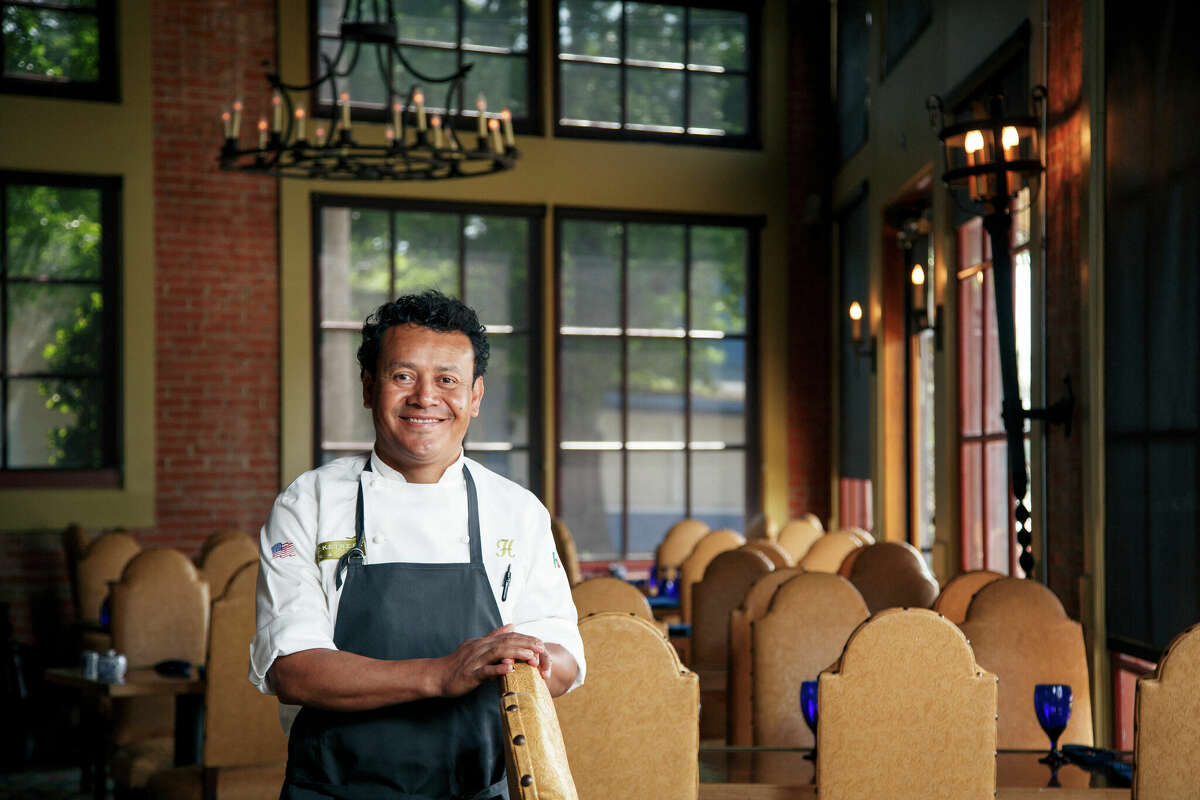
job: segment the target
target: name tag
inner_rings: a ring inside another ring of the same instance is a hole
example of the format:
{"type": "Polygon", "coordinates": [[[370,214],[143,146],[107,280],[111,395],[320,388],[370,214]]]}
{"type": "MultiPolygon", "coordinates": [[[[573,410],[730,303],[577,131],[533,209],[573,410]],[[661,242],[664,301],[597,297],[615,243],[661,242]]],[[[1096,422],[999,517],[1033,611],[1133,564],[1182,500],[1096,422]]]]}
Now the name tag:
{"type": "Polygon", "coordinates": [[[318,543],[316,549],[316,560],[319,562],[331,559],[336,560],[354,547],[355,543],[355,538],[341,540],[333,540],[318,543]]]}

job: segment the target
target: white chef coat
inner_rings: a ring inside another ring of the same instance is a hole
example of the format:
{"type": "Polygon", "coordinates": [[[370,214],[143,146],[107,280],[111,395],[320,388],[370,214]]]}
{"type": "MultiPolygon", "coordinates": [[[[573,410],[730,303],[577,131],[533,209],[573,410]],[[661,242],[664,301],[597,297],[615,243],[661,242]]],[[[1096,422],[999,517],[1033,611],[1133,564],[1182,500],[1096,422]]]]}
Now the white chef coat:
{"type": "Polygon", "coordinates": [[[584,682],[586,665],[569,583],[554,546],[547,511],[532,493],[464,456],[450,466],[436,484],[411,484],[372,452],[370,472],[364,472],[365,455],[343,457],[302,475],[278,496],[260,535],[260,566],[257,587],[257,630],[250,649],[250,679],[263,693],[274,694],[266,673],[277,657],[312,648],[338,649],[332,640],[341,591],[336,585],[337,557],[354,543],[357,490],[361,482],[364,500],[365,563],[453,563],[470,561],[466,486],[461,470],[466,463],[477,488],[483,562],[504,624],[514,623],[515,631],[561,645],[575,658],[579,669],[572,689],[584,682]],[[511,567],[511,579],[505,596],[504,576],[511,567]]]}

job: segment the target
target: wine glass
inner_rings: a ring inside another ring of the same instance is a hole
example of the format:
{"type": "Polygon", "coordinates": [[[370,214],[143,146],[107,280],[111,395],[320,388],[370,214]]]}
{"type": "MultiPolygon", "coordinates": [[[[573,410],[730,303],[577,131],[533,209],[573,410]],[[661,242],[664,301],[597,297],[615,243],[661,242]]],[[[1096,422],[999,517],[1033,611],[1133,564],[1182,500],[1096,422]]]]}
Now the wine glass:
{"type": "Polygon", "coordinates": [[[803,717],[814,737],[814,747],[812,753],[804,758],[816,760],[816,740],[818,720],[818,681],[803,681],[800,690],[800,704],[803,717]]]}
{"type": "Polygon", "coordinates": [[[1058,749],[1058,740],[1068,723],[1072,705],[1072,693],[1070,685],[1060,684],[1039,684],[1035,686],[1034,697],[1035,712],[1040,725],[1050,739],[1051,747],[1047,755],[1038,761],[1056,766],[1066,760],[1058,749]]]}

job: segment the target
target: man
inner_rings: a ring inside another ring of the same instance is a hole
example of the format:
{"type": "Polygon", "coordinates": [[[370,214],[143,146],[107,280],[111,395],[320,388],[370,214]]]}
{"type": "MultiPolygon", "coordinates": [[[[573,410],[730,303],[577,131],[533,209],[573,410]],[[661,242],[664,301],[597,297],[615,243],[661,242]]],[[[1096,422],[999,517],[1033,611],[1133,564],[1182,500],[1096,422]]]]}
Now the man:
{"type": "Polygon", "coordinates": [[[522,661],[536,666],[555,697],[583,682],[585,664],[568,583],[555,553],[547,512],[532,494],[463,455],[462,444],[471,418],[479,414],[490,347],[473,310],[435,291],[384,303],[365,323],[359,357],[364,405],[372,414],[376,440],[372,454],[342,458],[302,475],[278,497],[261,535],[257,633],[251,646],[251,681],[284,703],[302,706],[291,727],[284,797],[506,798],[501,722],[494,679],[522,661]]]}

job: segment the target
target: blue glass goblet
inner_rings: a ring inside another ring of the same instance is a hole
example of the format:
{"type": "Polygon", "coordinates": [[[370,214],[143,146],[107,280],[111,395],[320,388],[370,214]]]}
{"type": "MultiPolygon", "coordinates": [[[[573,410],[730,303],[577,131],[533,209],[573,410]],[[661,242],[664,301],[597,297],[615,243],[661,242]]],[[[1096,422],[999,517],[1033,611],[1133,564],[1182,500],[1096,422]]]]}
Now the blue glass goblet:
{"type": "Polygon", "coordinates": [[[1035,686],[1034,697],[1035,712],[1040,725],[1050,739],[1051,747],[1047,755],[1038,761],[1056,766],[1066,760],[1058,749],[1058,740],[1068,723],[1072,705],[1072,693],[1070,685],[1060,684],[1039,684],[1035,686]]]}
{"type": "Polygon", "coordinates": [[[816,741],[818,721],[818,681],[803,681],[800,690],[800,704],[803,717],[814,737],[814,747],[812,753],[804,758],[816,760],[816,741]]]}

